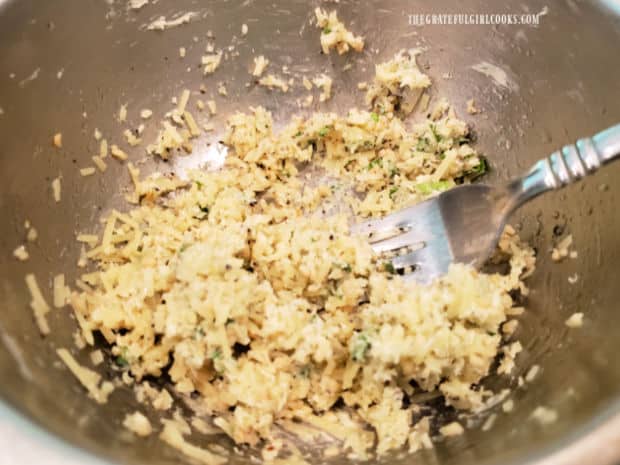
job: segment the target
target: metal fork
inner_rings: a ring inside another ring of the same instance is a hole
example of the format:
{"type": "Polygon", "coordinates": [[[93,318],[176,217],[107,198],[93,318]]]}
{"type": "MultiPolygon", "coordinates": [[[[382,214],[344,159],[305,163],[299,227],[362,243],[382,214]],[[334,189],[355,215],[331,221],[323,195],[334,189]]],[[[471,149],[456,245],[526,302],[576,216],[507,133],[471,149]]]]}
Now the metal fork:
{"type": "Polygon", "coordinates": [[[446,273],[450,264],[454,262],[470,264],[476,267],[482,266],[494,250],[509,216],[526,202],[549,190],[561,188],[592,173],[603,165],[620,157],[620,124],[601,132],[590,138],[579,139],[574,145],[568,145],[536,163],[527,174],[499,187],[477,184],[464,185],[444,192],[431,199],[384,217],[353,225],[352,232],[367,236],[375,252],[379,254],[400,254],[391,258],[391,267],[405,278],[427,283],[446,273]]]}

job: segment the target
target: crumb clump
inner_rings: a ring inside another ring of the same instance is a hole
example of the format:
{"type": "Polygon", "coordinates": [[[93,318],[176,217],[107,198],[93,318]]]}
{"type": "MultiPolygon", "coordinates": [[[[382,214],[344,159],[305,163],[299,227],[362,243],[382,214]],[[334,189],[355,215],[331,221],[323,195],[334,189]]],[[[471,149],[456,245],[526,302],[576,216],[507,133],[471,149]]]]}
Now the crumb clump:
{"type": "Polygon", "coordinates": [[[364,47],[364,41],[363,37],[355,35],[350,31],[346,27],[338,18],[335,10],[329,13],[322,9],[317,7],[315,10],[316,22],[317,27],[321,29],[320,41],[323,53],[329,54],[332,48],[342,55],[352,49],[358,52],[362,51],[364,47]]]}

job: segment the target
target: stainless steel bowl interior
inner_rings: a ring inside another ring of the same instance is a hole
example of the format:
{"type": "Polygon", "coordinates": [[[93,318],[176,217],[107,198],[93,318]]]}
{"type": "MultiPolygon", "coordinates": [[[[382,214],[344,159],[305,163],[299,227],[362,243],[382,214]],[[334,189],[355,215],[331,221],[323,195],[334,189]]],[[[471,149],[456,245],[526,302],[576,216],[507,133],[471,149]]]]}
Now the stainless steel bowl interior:
{"type": "MultiPolygon", "coordinates": [[[[126,2],[66,0],[62,2],[9,1],[0,2],[0,135],[0,216],[2,220],[0,276],[0,398],[42,426],[71,443],[115,462],[165,464],[186,461],[154,437],[137,441],[120,426],[123,415],[137,407],[131,391],[119,389],[104,408],[92,402],[65,370],[59,370],[54,348],[69,345],[75,324],[68,310],[53,311],[49,318],[54,334],[42,340],[33,323],[23,275],[33,269],[47,291],[53,274],[61,271],[73,279],[79,250],[73,239],[76,231],[92,229],[102,211],[124,205],[120,188],[130,184],[126,167],[112,162],[106,174],[83,180],[78,172],[98,149],[92,135],[96,126],[111,139],[120,140],[122,128],[114,119],[121,104],[128,103],[131,125],[139,125],[138,109],[150,108],[160,115],[170,108],[170,98],[185,87],[196,90],[202,82],[221,108],[214,122],[220,131],[228,114],[262,103],[282,122],[301,111],[294,102],[298,94],[283,94],[256,87],[247,72],[256,53],[268,56],[275,71],[286,65],[292,72],[327,72],[335,77],[334,98],[320,109],[337,111],[364,104],[355,84],[372,76],[373,65],[402,48],[422,47],[420,62],[434,80],[433,96],[446,96],[475,129],[480,150],[488,156],[494,169],[486,181],[499,182],[528,168],[529,164],[565,143],[620,121],[617,44],[620,40],[620,19],[604,4],[566,0],[552,3],[534,0],[508,5],[482,0],[454,4],[448,1],[342,1],[333,5],[354,30],[365,35],[368,44],[363,54],[342,57],[321,55],[317,30],[308,25],[314,6],[300,0],[197,1],[155,2],[136,12],[126,10],[126,2]],[[548,7],[539,26],[409,26],[407,14],[455,12],[500,13],[538,12],[548,7]],[[212,30],[218,47],[236,43],[240,56],[224,62],[213,76],[203,77],[199,65],[208,30],[212,30]],[[192,10],[201,15],[189,24],[163,32],[145,31],[143,25],[157,16],[192,10]],[[24,241],[26,218],[38,229],[39,237],[26,264],[11,259],[11,251],[24,241]],[[505,70],[514,88],[504,88],[470,67],[479,62],[489,62],[505,70]],[[60,173],[63,179],[63,201],[55,205],[48,185],[60,173]],[[465,112],[465,102],[474,97],[482,113],[473,117],[465,112]],[[58,131],[64,134],[62,151],[52,150],[50,137],[58,131]],[[222,99],[215,91],[217,82],[225,82],[230,96],[222,99]],[[240,37],[241,23],[249,25],[248,37],[240,37]],[[187,57],[181,60],[177,49],[187,47],[187,57]]],[[[385,458],[388,463],[453,464],[522,463],[538,459],[570,443],[620,411],[619,312],[620,291],[616,276],[620,254],[620,220],[615,207],[620,199],[620,167],[612,166],[568,190],[538,199],[512,221],[538,250],[539,264],[517,336],[525,343],[514,376],[523,375],[534,362],[543,368],[535,383],[514,392],[515,412],[499,415],[492,431],[483,434],[477,426],[461,437],[440,443],[433,451],[385,458]],[[556,235],[572,232],[579,258],[558,264],[551,261],[549,252],[556,235]],[[538,404],[557,409],[560,420],[543,428],[528,418],[538,404]],[[562,322],[576,310],[586,313],[585,327],[570,331],[562,322]],[[577,273],[578,282],[570,285],[567,278],[577,273]]],[[[175,170],[175,164],[147,160],[142,171],[175,170]]],[[[144,140],[152,138],[157,125],[149,123],[144,140]]],[[[142,148],[131,155],[135,160],[143,157],[142,148]]],[[[222,436],[210,439],[230,447],[222,436]]],[[[205,444],[209,439],[197,436],[192,440],[205,444]]],[[[230,463],[248,463],[241,456],[230,463]]],[[[204,152],[207,140],[194,156],[204,152]]]]}

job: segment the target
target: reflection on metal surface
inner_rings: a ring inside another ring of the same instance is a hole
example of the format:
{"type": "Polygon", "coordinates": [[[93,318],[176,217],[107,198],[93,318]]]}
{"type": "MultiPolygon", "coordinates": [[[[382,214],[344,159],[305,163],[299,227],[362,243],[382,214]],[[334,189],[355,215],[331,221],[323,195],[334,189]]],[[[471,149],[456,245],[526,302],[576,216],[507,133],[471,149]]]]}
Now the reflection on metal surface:
{"type": "Polygon", "coordinates": [[[203,168],[213,172],[223,167],[227,156],[228,148],[219,142],[215,142],[207,145],[204,147],[200,147],[200,144],[195,144],[194,151],[191,155],[178,157],[174,159],[174,170],[177,175],[182,178],[186,177],[188,170],[203,168]]]}
{"type": "Polygon", "coordinates": [[[498,66],[491,63],[485,62],[483,61],[472,66],[472,69],[488,77],[497,85],[506,89],[514,91],[518,91],[518,85],[510,78],[505,70],[498,66]]]}
{"type": "Polygon", "coordinates": [[[24,381],[29,382],[34,380],[32,373],[24,357],[23,352],[16,340],[3,329],[0,324],[0,341],[4,346],[10,355],[12,356],[20,374],[24,381]]]}
{"type": "Polygon", "coordinates": [[[619,15],[620,15],[620,0],[601,0],[601,2],[609,8],[614,14],[619,15]]]}

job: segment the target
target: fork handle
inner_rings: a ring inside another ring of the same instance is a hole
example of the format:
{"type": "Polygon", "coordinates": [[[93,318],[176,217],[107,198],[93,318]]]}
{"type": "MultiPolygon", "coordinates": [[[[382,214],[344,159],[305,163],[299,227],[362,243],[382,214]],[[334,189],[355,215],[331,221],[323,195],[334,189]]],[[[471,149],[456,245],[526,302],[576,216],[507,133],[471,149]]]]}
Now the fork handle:
{"type": "Polygon", "coordinates": [[[594,172],[603,165],[614,160],[620,159],[620,123],[603,131],[590,138],[579,139],[575,144],[565,146],[548,157],[538,161],[526,175],[510,183],[510,189],[513,193],[513,201],[510,206],[512,211],[535,197],[547,191],[560,188],[572,183],[594,172]]]}

